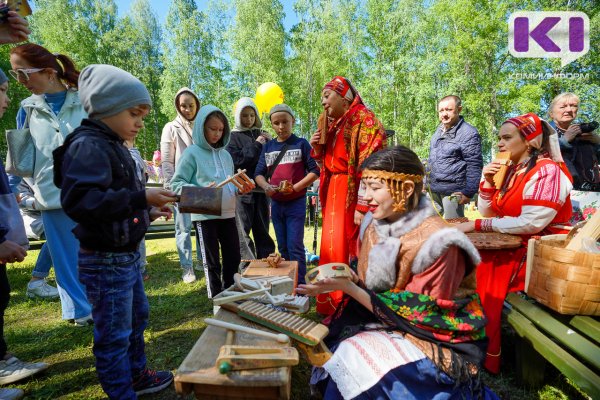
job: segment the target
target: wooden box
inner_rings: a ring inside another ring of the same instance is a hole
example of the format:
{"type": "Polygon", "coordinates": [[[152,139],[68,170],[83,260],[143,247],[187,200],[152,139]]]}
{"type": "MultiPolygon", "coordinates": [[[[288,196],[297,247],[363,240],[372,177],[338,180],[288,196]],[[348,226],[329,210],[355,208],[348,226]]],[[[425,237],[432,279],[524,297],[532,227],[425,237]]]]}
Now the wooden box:
{"type": "Polygon", "coordinates": [[[261,261],[252,261],[247,268],[243,271],[242,276],[250,278],[260,276],[288,276],[294,281],[294,288],[297,288],[298,278],[298,261],[281,261],[277,268],[270,267],[267,262],[261,261]]]}
{"type": "MultiPolygon", "coordinates": [[[[213,326],[207,327],[177,370],[174,381],[177,394],[183,396],[193,392],[196,398],[220,400],[261,399],[289,399],[291,387],[291,367],[269,368],[255,370],[235,371],[225,374],[220,374],[215,364],[221,347],[225,344],[226,336],[226,330],[222,328],[213,326]]],[[[272,347],[285,347],[286,345],[272,340],[246,333],[236,332],[233,345],[246,345],[272,347]]],[[[221,308],[214,318],[233,323],[271,332],[269,329],[242,318],[236,314],[221,308]]]]}

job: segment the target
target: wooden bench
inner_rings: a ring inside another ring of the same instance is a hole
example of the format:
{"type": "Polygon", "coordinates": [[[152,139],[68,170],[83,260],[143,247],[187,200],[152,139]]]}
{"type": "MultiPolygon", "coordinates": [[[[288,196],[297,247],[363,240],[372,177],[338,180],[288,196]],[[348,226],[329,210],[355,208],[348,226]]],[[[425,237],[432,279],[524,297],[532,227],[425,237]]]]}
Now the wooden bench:
{"type": "Polygon", "coordinates": [[[532,387],[539,387],[543,382],[546,363],[549,362],[593,399],[600,399],[600,321],[597,317],[561,315],[539,304],[532,299],[516,293],[510,293],[505,300],[508,307],[506,313],[508,322],[516,332],[520,339],[515,346],[516,358],[516,373],[521,382],[532,387]]]}
{"type": "MultiPolygon", "coordinates": [[[[291,391],[291,367],[268,368],[262,369],[234,371],[227,374],[221,374],[216,366],[216,361],[221,346],[225,344],[226,338],[226,329],[214,326],[208,326],[195,344],[178,369],[174,380],[177,394],[183,396],[193,392],[197,398],[218,400],[261,399],[289,399],[291,391]]],[[[232,344],[247,346],[281,347],[288,346],[272,340],[246,333],[236,333],[232,344]]],[[[215,317],[217,319],[266,331],[273,332],[267,328],[240,317],[236,314],[220,308],[215,317]]]]}

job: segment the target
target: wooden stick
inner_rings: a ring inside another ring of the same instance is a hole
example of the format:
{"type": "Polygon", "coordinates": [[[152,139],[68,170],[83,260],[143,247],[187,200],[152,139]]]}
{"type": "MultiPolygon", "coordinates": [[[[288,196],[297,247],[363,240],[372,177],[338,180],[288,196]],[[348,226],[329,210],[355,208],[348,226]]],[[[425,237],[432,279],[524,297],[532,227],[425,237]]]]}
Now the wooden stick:
{"type": "Polygon", "coordinates": [[[256,297],[268,291],[265,287],[257,290],[241,293],[236,295],[221,297],[217,297],[213,299],[213,305],[218,306],[223,304],[254,297],[256,297]]]}
{"type": "Polygon", "coordinates": [[[252,334],[266,338],[274,340],[281,343],[289,343],[289,337],[284,334],[277,334],[264,331],[244,326],[231,323],[210,318],[205,318],[204,320],[207,324],[223,328],[230,330],[252,334]]]}

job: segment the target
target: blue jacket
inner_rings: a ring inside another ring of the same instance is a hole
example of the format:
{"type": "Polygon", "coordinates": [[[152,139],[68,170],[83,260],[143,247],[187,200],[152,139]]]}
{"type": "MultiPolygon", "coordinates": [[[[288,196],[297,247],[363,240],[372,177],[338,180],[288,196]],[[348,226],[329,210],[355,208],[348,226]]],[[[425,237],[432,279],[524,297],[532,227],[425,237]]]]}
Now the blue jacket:
{"type": "MultiPolygon", "coordinates": [[[[212,147],[207,141],[204,135],[204,126],[207,116],[213,112],[222,112],[216,106],[206,105],[200,109],[196,118],[192,132],[193,144],[187,147],[181,155],[171,182],[171,189],[180,195],[183,186],[192,186],[205,187],[213,182],[217,184],[234,174],[234,165],[231,155],[226,149],[230,139],[230,124],[226,123],[219,147],[212,147]]],[[[223,187],[222,198],[222,212],[221,217],[201,214],[191,214],[192,221],[201,221],[211,219],[226,219],[235,217],[235,211],[237,188],[230,182],[223,187]]]]}
{"type": "Polygon", "coordinates": [[[23,223],[23,222],[15,196],[11,190],[9,185],[7,176],[2,161],[0,161],[0,244],[7,240],[13,241],[24,247],[28,247],[28,241],[23,223]]]}
{"type": "Polygon", "coordinates": [[[483,165],[481,142],[481,138],[476,128],[464,121],[463,117],[460,117],[458,123],[442,135],[442,123],[437,129],[431,139],[428,163],[429,173],[428,181],[432,192],[447,195],[456,192],[460,192],[471,199],[478,191],[483,165]]]}

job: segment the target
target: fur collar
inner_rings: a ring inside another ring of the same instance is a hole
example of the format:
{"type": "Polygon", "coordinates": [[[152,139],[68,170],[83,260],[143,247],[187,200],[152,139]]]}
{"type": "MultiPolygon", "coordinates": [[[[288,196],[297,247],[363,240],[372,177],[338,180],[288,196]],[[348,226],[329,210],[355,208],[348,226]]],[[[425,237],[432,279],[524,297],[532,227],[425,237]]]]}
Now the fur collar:
{"type": "MultiPolygon", "coordinates": [[[[392,223],[384,221],[373,220],[375,230],[379,238],[379,242],[373,245],[368,255],[368,266],[365,277],[365,283],[366,287],[376,292],[381,292],[389,290],[395,286],[397,275],[397,259],[402,243],[402,236],[419,227],[425,219],[436,214],[427,196],[422,194],[416,209],[404,215],[398,220],[392,223]]],[[[411,273],[415,275],[425,271],[442,255],[447,251],[450,246],[456,246],[462,249],[467,256],[466,260],[476,266],[481,260],[478,251],[465,234],[450,226],[434,233],[422,245],[414,259],[411,268],[411,273]]]]}
{"type": "Polygon", "coordinates": [[[365,277],[365,283],[366,287],[376,292],[383,292],[392,288],[396,282],[397,270],[397,258],[401,245],[401,237],[407,233],[419,227],[426,218],[436,214],[436,212],[425,195],[421,195],[418,205],[416,209],[401,216],[397,221],[390,223],[384,220],[373,220],[374,228],[380,240],[371,248],[368,258],[368,266],[365,277]]]}

